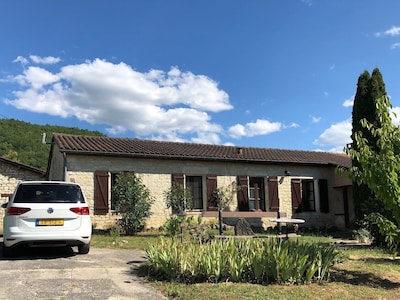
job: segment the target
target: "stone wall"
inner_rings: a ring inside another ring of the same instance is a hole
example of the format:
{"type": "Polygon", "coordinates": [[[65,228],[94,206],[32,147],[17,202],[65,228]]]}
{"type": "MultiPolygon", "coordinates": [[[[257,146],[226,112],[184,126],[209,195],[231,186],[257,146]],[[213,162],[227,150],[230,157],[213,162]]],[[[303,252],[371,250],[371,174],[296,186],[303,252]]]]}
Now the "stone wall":
{"type": "MultiPolygon", "coordinates": [[[[150,189],[152,196],[156,199],[152,209],[152,217],[148,220],[147,227],[157,228],[165,223],[170,214],[164,203],[164,193],[170,186],[172,173],[182,173],[192,176],[203,176],[203,195],[206,195],[206,189],[205,174],[218,174],[217,184],[221,187],[226,187],[236,180],[236,176],[243,175],[258,177],[264,177],[266,181],[269,176],[278,176],[278,191],[280,203],[280,211],[286,213],[288,217],[300,217],[306,219],[306,222],[317,226],[338,223],[335,214],[340,213],[341,205],[335,205],[334,201],[342,201],[340,193],[334,190],[332,184],[334,167],[314,166],[301,166],[277,164],[273,165],[224,162],[193,161],[179,160],[136,159],[124,157],[67,155],[67,172],[66,181],[75,181],[81,185],[91,209],[94,225],[98,228],[108,228],[114,225],[117,217],[111,210],[106,216],[93,216],[94,192],[94,171],[99,170],[107,171],[111,173],[126,171],[133,171],[143,179],[143,183],[150,189]],[[331,211],[327,214],[323,214],[318,211],[293,216],[291,204],[291,178],[312,179],[326,179],[330,182],[329,187],[330,199],[329,197],[331,211]],[[284,176],[286,170],[290,171],[291,176],[284,176]]],[[[233,211],[237,209],[237,199],[235,193],[230,209],[233,211]]],[[[189,212],[193,215],[200,215],[202,211],[189,212]]],[[[204,197],[204,208],[206,205],[206,197],[204,197]]],[[[60,174],[58,171],[53,174],[60,174]]]]}
{"type": "MultiPolygon", "coordinates": [[[[0,204],[7,203],[9,198],[8,195],[11,195],[14,191],[18,183],[19,182],[25,180],[43,180],[43,175],[37,172],[34,172],[26,168],[18,166],[18,164],[14,163],[8,163],[0,160],[0,204]]],[[[2,230],[2,225],[4,214],[4,209],[0,208],[0,230],[2,230]]]]}

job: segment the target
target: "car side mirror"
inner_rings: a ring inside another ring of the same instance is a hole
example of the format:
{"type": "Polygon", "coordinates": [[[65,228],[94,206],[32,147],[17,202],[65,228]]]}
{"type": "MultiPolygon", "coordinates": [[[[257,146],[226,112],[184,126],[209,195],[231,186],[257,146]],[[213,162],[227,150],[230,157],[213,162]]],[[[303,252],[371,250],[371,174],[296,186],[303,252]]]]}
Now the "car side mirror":
{"type": "Polygon", "coordinates": [[[8,202],[4,203],[0,206],[5,209],[6,209],[8,204],[8,202]]]}

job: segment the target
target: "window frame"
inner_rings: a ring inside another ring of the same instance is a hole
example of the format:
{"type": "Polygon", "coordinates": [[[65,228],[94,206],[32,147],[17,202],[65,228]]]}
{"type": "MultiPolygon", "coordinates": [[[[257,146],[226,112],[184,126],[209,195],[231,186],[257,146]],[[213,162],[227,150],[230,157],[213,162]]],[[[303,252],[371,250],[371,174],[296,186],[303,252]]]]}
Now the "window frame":
{"type": "Polygon", "coordinates": [[[204,210],[204,179],[202,175],[189,175],[185,174],[185,180],[184,178],[185,188],[191,187],[190,188],[192,193],[193,201],[194,201],[192,211],[199,210],[204,210]],[[198,183],[201,185],[197,188],[197,192],[201,195],[197,199],[197,204],[201,204],[196,207],[195,202],[196,204],[194,195],[195,191],[192,186],[188,180],[189,179],[196,179],[199,181],[195,182],[194,181],[191,183],[198,183]]]}
{"type": "Polygon", "coordinates": [[[316,212],[317,210],[316,182],[314,178],[291,178],[292,209],[294,213],[311,212],[316,212]]]}

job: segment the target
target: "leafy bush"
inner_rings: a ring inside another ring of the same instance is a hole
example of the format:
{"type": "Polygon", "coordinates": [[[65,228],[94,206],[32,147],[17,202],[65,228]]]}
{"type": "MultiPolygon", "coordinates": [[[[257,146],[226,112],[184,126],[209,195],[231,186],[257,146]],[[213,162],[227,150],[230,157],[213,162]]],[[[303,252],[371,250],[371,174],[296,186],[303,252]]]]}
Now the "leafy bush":
{"type": "Polygon", "coordinates": [[[141,179],[132,172],[128,173],[124,173],[117,176],[113,191],[115,199],[115,211],[123,217],[118,222],[118,224],[125,235],[134,235],[139,232],[144,228],[146,219],[151,215],[151,206],[155,199],[151,197],[149,189],[143,184],[141,179]]]}
{"type": "Polygon", "coordinates": [[[181,184],[173,183],[169,189],[164,193],[165,201],[167,208],[171,208],[173,213],[182,213],[193,208],[193,202],[192,193],[190,188],[186,188],[181,184]]]}
{"type": "Polygon", "coordinates": [[[188,238],[193,241],[202,243],[207,241],[211,238],[209,232],[211,229],[206,223],[202,223],[202,219],[199,215],[196,221],[193,216],[186,217],[184,216],[171,216],[165,223],[162,227],[166,235],[170,237],[174,238],[179,235],[182,238],[188,238]]]}
{"type": "Polygon", "coordinates": [[[182,224],[185,222],[186,218],[182,216],[173,216],[167,220],[163,226],[163,229],[165,233],[169,236],[174,237],[181,233],[182,229],[182,224]]]}
{"type": "Polygon", "coordinates": [[[309,244],[300,244],[299,242],[285,241],[273,238],[269,239],[215,240],[209,243],[203,244],[187,242],[181,242],[176,239],[161,238],[159,243],[152,245],[146,250],[147,260],[146,266],[150,275],[157,276],[161,278],[189,283],[205,281],[212,282],[223,282],[228,281],[235,282],[270,283],[274,282],[282,284],[305,284],[314,281],[321,282],[329,279],[330,270],[338,258],[339,253],[333,245],[309,244]]]}

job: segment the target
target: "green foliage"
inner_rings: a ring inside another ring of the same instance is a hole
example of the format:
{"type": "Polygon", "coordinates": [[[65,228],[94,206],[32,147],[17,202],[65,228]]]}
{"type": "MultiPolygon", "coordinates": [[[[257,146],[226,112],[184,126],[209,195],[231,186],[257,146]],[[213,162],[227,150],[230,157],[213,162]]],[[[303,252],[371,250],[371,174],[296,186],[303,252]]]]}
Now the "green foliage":
{"type": "Polygon", "coordinates": [[[37,125],[12,119],[0,119],[0,157],[4,157],[30,166],[45,170],[47,167],[50,145],[46,145],[42,144],[42,134],[46,133],[48,143],[51,139],[53,133],[77,134],[84,135],[91,135],[100,136],[104,134],[96,131],[82,130],[77,128],[48,125],[37,125]]]}
{"type": "Polygon", "coordinates": [[[358,224],[358,228],[354,230],[353,229],[352,235],[354,239],[362,243],[372,243],[374,239],[373,235],[371,234],[370,223],[366,221],[368,220],[364,220],[358,224]]]}
{"type": "Polygon", "coordinates": [[[169,236],[174,237],[181,233],[183,224],[186,220],[186,217],[182,216],[171,216],[173,217],[169,218],[163,226],[163,229],[165,233],[169,236]]]}
{"type": "Polygon", "coordinates": [[[362,126],[376,139],[376,144],[372,146],[367,139],[363,136],[362,132],[357,132],[354,137],[355,147],[346,150],[353,160],[357,160],[357,165],[353,165],[349,172],[350,177],[359,184],[366,184],[375,195],[384,210],[385,214],[376,211],[369,219],[375,222],[384,236],[389,246],[396,248],[400,241],[399,229],[400,223],[400,129],[392,123],[391,113],[390,111],[392,107],[388,97],[385,96],[378,99],[376,105],[380,126],[378,127],[364,119],[361,122],[362,126]]]}
{"type": "Polygon", "coordinates": [[[201,216],[198,216],[197,220],[194,219],[194,216],[184,217],[186,216],[171,216],[166,222],[163,226],[163,230],[167,236],[174,238],[178,236],[178,234],[181,238],[189,239],[195,242],[203,243],[209,240],[211,235],[211,231],[208,225],[202,222],[201,216]]]}
{"type": "Polygon", "coordinates": [[[182,184],[172,183],[171,187],[166,191],[164,193],[165,201],[167,208],[171,208],[173,213],[182,213],[193,208],[194,203],[193,202],[192,194],[190,188],[185,188],[182,184]]]}
{"type": "Polygon", "coordinates": [[[216,204],[218,208],[218,209],[223,210],[227,209],[231,203],[232,203],[234,194],[236,194],[237,190],[237,187],[235,182],[234,182],[225,187],[217,187],[214,193],[216,204]]]}
{"type": "MultiPolygon", "coordinates": [[[[358,152],[359,147],[356,141],[357,136],[361,135],[365,138],[367,143],[373,151],[377,151],[377,137],[372,134],[362,123],[363,119],[377,128],[381,127],[381,122],[379,114],[376,107],[377,99],[386,95],[384,83],[379,69],[375,68],[371,77],[367,71],[365,71],[360,75],[357,85],[357,89],[354,101],[352,116],[352,148],[358,152]]],[[[360,220],[366,215],[372,212],[377,212],[384,213],[381,206],[377,202],[375,196],[367,184],[354,182],[353,187],[353,196],[355,207],[355,211],[356,217],[360,220]]],[[[352,160],[353,165],[361,170],[362,168],[357,158],[352,160]]]]}
{"type": "Polygon", "coordinates": [[[113,191],[115,198],[115,211],[122,216],[119,222],[119,224],[123,232],[127,235],[134,235],[141,231],[144,228],[146,219],[151,216],[151,206],[155,199],[150,194],[149,190],[142,182],[141,178],[137,176],[134,172],[120,174],[116,177],[116,181],[113,187],[113,191]]]}
{"type": "Polygon", "coordinates": [[[146,250],[147,258],[146,265],[151,275],[166,279],[189,283],[194,282],[245,282],[256,283],[305,284],[313,281],[320,282],[329,279],[330,270],[339,257],[339,253],[333,245],[305,244],[288,240],[272,239],[240,239],[216,240],[203,244],[188,242],[181,242],[176,239],[161,238],[159,243],[153,244],[146,250]]]}

